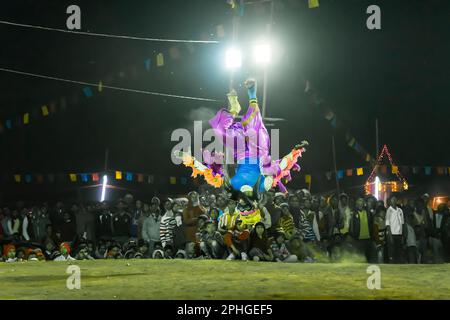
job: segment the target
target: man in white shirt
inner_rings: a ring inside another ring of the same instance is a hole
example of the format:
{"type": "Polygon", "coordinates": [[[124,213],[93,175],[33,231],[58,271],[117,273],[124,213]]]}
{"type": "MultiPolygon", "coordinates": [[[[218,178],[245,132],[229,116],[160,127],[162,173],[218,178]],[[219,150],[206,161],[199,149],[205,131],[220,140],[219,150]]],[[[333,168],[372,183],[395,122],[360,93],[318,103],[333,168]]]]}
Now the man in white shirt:
{"type": "Polygon", "coordinates": [[[388,235],[389,243],[388,247],[389,261],[396,263],[400,263],[402,254],[403,233],[404,217],[402,209],[397,207],[397,199],[394,195],[390,200],[390,205],[386,213],[386,221],[385,219],[386,226],[386,230],[388,235]]]}

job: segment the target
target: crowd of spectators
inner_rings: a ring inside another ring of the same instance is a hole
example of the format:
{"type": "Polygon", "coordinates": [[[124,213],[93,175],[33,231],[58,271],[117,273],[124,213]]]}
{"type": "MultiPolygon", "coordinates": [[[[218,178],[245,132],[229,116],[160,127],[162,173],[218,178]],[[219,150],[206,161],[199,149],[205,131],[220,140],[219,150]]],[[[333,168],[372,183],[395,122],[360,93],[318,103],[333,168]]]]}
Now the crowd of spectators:
{"type": "Polygon", "coordinates": [[[236,208],[237,203],[224,193],[207,192],[202,194],[192,191],[184,198],[167,198],[162,201],[155,196],[149,201],[136,200],[129,194],[115,202],[81,203],[70,204],[59,202],[52,206],[47,203],[32,206],[20,201],[13,206],[0,206],[0,242],[2,253],[0,260],[5,262],[50,260],[57,261],[107,259],[213,259],[294,262],[339,262],[346,253],[357,254],[372,263],[442,263],[450,260],[450,217],[448,204],[442,204],[434,211],[429,205],[430,200],[427,193],[418,199],[398,199],[394,195],[385,203],[370,196],[354,198],[343,193],[327,197],[311,195],[306,189],[287,194],[268,192],[258,205],[262,220],[254,225],[244,225],[236,208]]]}

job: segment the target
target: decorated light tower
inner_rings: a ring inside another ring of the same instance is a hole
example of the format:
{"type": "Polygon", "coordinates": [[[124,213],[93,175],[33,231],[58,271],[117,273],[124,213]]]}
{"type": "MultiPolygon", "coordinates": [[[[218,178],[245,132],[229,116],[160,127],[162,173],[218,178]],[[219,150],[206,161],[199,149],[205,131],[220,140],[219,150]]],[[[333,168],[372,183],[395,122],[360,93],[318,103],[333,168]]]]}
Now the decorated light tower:
{"type": "Polygon", "coordinates": [[[374,195],[378,200],[382,200],[386,201],[390,194],[392,193],[404,191],[408,189],[408,184],[406,180],[402,175],[398,167],[394,162],[389,151],[387,146],[385,144],[383,148],[376,161],[376,163],[370,175],[365,184],[365,193],[374,195]],[[383,159],[387,156],[391,169],[392,174],[397,178],[393,179],[388,174],[386,165],[383,165],[383,159]]]}

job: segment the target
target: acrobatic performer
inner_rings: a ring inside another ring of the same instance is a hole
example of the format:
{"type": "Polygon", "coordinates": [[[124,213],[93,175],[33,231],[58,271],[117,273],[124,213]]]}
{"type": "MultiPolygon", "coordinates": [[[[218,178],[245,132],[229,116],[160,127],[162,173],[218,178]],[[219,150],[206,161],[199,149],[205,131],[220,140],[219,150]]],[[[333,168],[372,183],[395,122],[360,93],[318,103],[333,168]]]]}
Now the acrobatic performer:
{"type": "MultiPolygon", "coordinates": [[[[250,79],[245,82],[248,91],[249,101],[249,106],[247,111],[240,121],[235,121],[241,109],[236,93],[233,89],[228,95],[230,110],[221,109],[209,122],[214,131],[217,138],[221,139],[226,148],[231,152],[237,165],[236,172],[233,177],[229,177],[227,167],[223,162],[222,155],[215,155],[214,161],[211,154],[204,152],[204,163],[200,162],[189,154],[181,152],[176,155],[182,158],[185,166],[191,167],[193,171],[192,176],[203,175],[208,183],[218,188],[223,185],[233,196],[241,205],[243,212],[250,212],[254,215],[260,195],[274,187],[278,187],[283,192],[288,192],[281,180],[291,181],[290,170],[300,170],[297,160],[305,150],[308,142],[304,141],[298,145],[287,155],[280,160],[271,160],[270,153],[270,138],[260,113],[256,97],[257,91],[256,80],[250,79]]],[[[258,220],[255,216],[252,222],[258,220]]]]}

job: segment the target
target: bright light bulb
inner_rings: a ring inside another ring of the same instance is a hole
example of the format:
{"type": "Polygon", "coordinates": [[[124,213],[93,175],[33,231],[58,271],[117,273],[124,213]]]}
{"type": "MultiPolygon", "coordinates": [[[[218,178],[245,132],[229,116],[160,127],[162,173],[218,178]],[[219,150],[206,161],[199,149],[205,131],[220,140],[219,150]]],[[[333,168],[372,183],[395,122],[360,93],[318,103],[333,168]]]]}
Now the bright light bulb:
{"type": "Polygon", "coordinates": [[[226,51],[226,67],[229,69],[237,69],[241,67],[242,63],[242,56],[241,51],[235,48],[231,48],[226,51]]]}
{"type": "Polygon", "coordinates": [[[267,43],[259,43],[254,46],[253,52],[255,61],[255,62],[259,64],[266,64],[270,63],[271,59],[271,48],[269,44],[267,43]]]}
{"type": "Polygon", "coordinates": [[[102,179],[103,180],[102,187],[101,199],[100,202],[103,202],[105,200],[106,192],[107,179],[107,175],[104,175],[102,179]]]}

